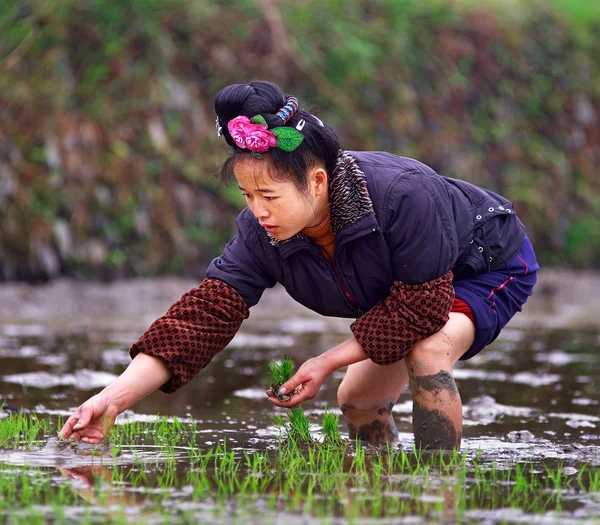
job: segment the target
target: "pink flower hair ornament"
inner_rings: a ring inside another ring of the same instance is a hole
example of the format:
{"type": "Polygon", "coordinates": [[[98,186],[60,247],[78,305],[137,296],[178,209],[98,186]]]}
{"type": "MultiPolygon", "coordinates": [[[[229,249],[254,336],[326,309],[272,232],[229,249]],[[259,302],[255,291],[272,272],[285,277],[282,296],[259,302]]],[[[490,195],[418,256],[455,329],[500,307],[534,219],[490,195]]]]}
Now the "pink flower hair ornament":
{"type": "Polygon", "coordinates": [[[273,147],[277,147],[285,151],[294,151],[302,142],[304,137],[300,132],[293,128],[285,127],[278,127],[270,131],[264,118],[260,115],[256,115],[250,119],[244,116],[239,116],[231,120],[227,125],[229,133],[239,148],[244,149],[248,149],[256,156],[260,158],[260,154],[265,152],[273,147]]]}

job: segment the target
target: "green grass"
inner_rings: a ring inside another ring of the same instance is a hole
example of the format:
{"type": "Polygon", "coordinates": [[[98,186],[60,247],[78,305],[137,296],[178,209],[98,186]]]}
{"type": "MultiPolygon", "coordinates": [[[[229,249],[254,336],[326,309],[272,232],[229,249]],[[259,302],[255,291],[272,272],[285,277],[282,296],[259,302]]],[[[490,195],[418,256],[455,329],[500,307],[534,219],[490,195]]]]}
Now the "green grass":
{"type": "Polygon", "coordinates": [[[288,432],[289,438],[298,443],[311,443],[312,439],[310,432],[311,425],[301,406],[297,406],[292,408],[288,414],[289,422],[289,428],[288,432]]]}
{"type": "MultiPolygon", "coordinates": [[[[590,494],[600,492],[600,469],[583,465],[575,475],[565,474],[564,464],[542,464],[532,461],[498,464],[482,452],[426,454],[393,446],[369,447],[339,439],[332,439],[337,429],[337,417],[327,410],[324,416],[324,443],[303,443],[300,439],[280,441],[275,448],[255,451],[233,448],[229,440],[224,439],[217,446],[206,447],[195,423],[185,423],[177,419],[158,418],[152,423],[133,423],[117,426],[109,438],[114,450],[128,452],[129,463],[122,466],[109,457],[105,462],[73,470],[93,475],[93,484],[83,491],[80,482],[73,484],[56,469],[0,465],[0,521],[10,516],[10,523],[43,523],[56,520],[69,509],[84,504],[89,514],[82,513],[80,523],[102,522],[125,523],[126,510],[133,504],[142,505],[139,522],[193,521],[193,512],[180,510],[200,505],[219,516],[235,507],[235,518],[251,517],[258,506],[268,514],[265,522],[300,512],[317,517],[339,516],[349,520],[426,516],[432,521],[443,521],[444,510],[449,504],[459,523],[462,513],[472,509],[492,510],[510,507],[534,514],[557,513],[577,494],[584,499],[590,494]]],[[[9,435],[10,448],[26,449],[55,433],[55,423],[40,420],[30,415],[17,414],[0,422],[0,435],[9,435]]],[[[311,423],[305,418],[302,424],[307,433],[311,423]]]]}
{"type": "Polygon", "coordinates": [[[274,360],[269,364],[269,369],[271,377],[271,381],[270,386],[276,393],[282,385],[292,377],[293,361],[289,358],[284,356],[279,364],[274,360]]]}
{"type": "Polygon", "coordinates": [[[11,414],[5,419],[0,421],[0,449],[5,448],[13,448],[22,447],[29,448],[33,446],[35,442],[40,440],[49,429],[47,421],[38,419],[36,415],[25,415],[20,412],[15,414],[11,414]]]}
{"type": "Polygon", "coordinates": [[[328,409],[327,408],[323,416],[323,425],[322,425],[324,441],[328,443],[338,444],[342,442],[341,434],[339,428],[339,417],[328,409]]]}

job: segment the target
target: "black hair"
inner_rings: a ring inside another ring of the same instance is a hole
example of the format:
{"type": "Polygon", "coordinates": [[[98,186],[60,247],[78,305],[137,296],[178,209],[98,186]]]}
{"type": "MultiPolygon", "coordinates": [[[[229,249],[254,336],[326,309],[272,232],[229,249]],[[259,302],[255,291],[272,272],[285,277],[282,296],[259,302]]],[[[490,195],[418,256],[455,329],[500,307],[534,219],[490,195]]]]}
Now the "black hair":
{"type": "MultiPolygon", "coordinates": [[[[292,181],[300,191],[304,191],[307,187],[306,175],[309,169],[319,163],[323,164],[329,176],[333,173],[341,147],[339,138],[331,127],[323,123],[307,110],[300,107],[296,113],[285,125],[294,128],[303,118],[305,122],[301,132],[305,137],[299,147],[293,151],[287,152],[275,147],[262,154],[262,162],[267,162],[273,176],[280,179],[292,181]]],[[[286,104],[286,96],[278,86],[268,81],[253,81],[245,84],[233,84],[222,89],[215,98],[215,111],[225,139],[232,148],[231,154],[222,167],[221,178],[226,182],[232,179],[234,167],[237,160],[251,154],[250,150],[239,148],[228,132],[227,125],[229,121],[239,116],[251,118],[256,115],[262,115],[270,129],[282,126],[282,119],[276,113],[286,104]]]]}

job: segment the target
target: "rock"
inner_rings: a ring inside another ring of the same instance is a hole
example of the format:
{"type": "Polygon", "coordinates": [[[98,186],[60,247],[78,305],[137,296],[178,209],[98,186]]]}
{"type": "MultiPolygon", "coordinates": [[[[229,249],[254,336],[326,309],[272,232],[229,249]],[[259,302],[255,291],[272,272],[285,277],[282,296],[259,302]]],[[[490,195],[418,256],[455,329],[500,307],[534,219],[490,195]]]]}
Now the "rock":
{"type": "Polygon", "coordinates": [[[166,152],[170,147],[170,146],[167,134],[161,121],[157,118],[153,118],[148,125],[148,132],[152,143],[155,148],[158,152],[166,152]]]}
{"type": "Polygon", "coordinates": [[[526,430],[520,430],[518,431],[512,431],[507,434],[508,441],[517,443],[515,442],[527,443],[532,441],[536,438],[530,431],[526,430]]]}
{"type": "Polygon", "coordinates": [[[182,213],[185,221],[191,221],[197,210],[196,197],[193,190],[186,184],[180,183],[175,185],[174,190],[174,197],[177,203],[177,207],[182,213]]]}
{"type": "Polygon", "coordinates": [[[586,127],[595,124],[597,120],[597,116],[593,105],[589,97],[582,95],[577,95],[574,99],[574,103],[575,121],[582,126],[586,127]]]}
{"type": "Polygon", "coordinates": [[[51,170],[58,170],[61,166],[61,160],[58,142],[55,135],[52,135],[46,138],[45,147],[44,146],[46,162],[48,166],[51,170]]]}
{"type": "Polygon", "coordinates": [[[83,245],[80,249],[80,257],[84,263],[94,266],[100,266],[106,263],[108,255],[108,249],[105,243],[98,239],[90,239],[83,244],[83,245]]]}
{"type": "Polygon", "coordinates": [[[60,255],[64,260],[70,253],[72,248],[72,238],[70,226],[68,222],[62,219],[57,219],[52,226],[54,239],[60,255]]]}
{"type": "Polygon", "coordinates": [[[60,259],[53,248],[48,245],[45,241],[36,240],[34,245],[35,249],[36,257],[44,274],[48,277],[51,278],[57,277],[60,273],[61,268],[60,259]]]}

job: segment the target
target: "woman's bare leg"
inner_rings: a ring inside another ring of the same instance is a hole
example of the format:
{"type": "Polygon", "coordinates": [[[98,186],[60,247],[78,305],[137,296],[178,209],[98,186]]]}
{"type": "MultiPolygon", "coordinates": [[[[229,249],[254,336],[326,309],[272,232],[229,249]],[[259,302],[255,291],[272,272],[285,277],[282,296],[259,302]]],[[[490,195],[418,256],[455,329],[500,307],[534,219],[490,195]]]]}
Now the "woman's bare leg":
{"type": "Polygon", "coordinates": [[[347,420],[350,439],[359,439],[373,443],[383,443],[397,441],[397,431],[392,414],[392,408],[409,381],[405,362],[401,361],[389,366],[378,365],[368,359],[348,366],[346,374],[338,389],[338,401],[342,411],[347,420]]]}
{"type": "Polygon", "coordinates": [[[459,449],[461,444],[462,430],[462,405],[459,393],[452,374],[453,366],[470,347],[474,341],[475,328],[472,322],[464,313],[450,313],[450,318],[443,329],[426,339],[417,343],[405,358],[413,400],[413,426],[416,447],[420,449],[459,449]]]}
{"type": "Polygon", "coordinates": [[[470,347],[474,339],[475,327],[467,316],[461,313],[450,313],[449,320],[443,329],[426,339],[417,343],[403,360],[388,366],[382,366],[367,360],[349,366],[343,380],[338,389],[338,402],[347,421],[351,440],[357,438],[374,443],[397,441],[397,431],[392,414],[392,408],[409,381],[413,398],[413,427],[416,445],[420,448],[445,449],[460,448],[462,432],[462,402],[452,375],[452,369],[455,363],[470,347]]]}

